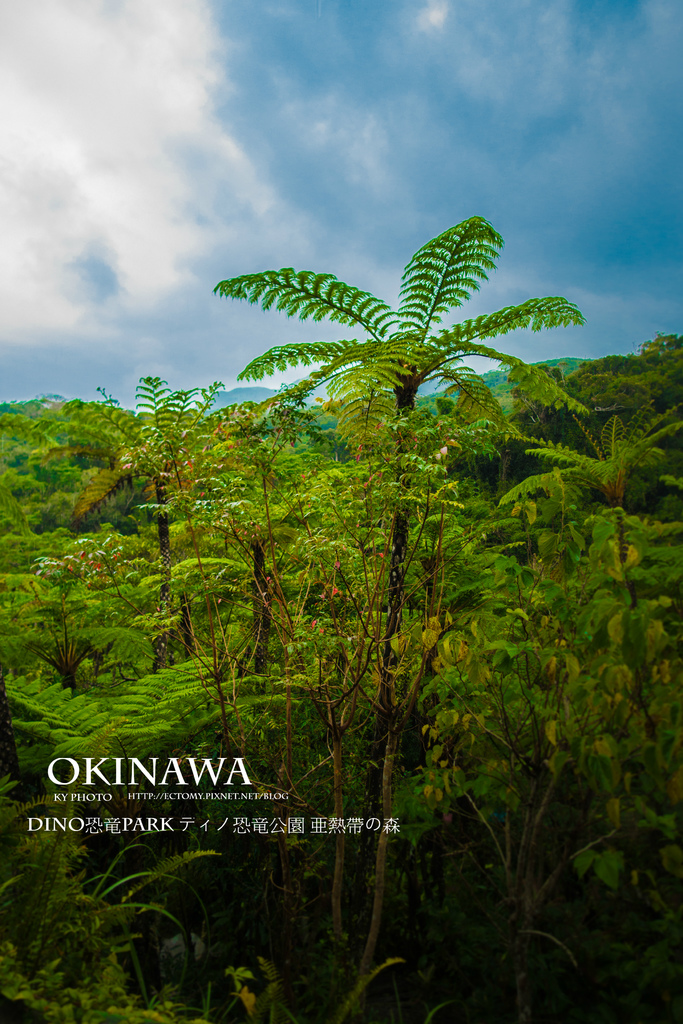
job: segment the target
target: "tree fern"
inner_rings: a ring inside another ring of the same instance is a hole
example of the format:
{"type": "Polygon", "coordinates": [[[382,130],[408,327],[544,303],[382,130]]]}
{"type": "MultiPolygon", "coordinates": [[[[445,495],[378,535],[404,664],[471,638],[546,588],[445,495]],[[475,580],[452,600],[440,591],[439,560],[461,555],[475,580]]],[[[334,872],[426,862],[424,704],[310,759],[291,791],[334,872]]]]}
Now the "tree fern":
{"type": "Polygon", "coordinates": [[[54,757],[120,756],[121,746],[139,757],[152,755],[163,745],[172,746],[185,741],[216,721],[219,711],[209,700],[198,674],[191,665],[178,667],[144,677],[138,683],[119,686],[110,693],[103,691],[74,694],[57,683],[46,687],[39,682],[29,682],[21,678],[7,680],[7,691],[13,713],[13,726],[18,739],[24,741],[18,752],[23,771],[40,774],[54,757]]]}
{"type": "MultiPolygon", "coordinates": [[[[341,397],[364,389],[393,392],[398,408],[412,407],[419,387],[428,380],[444,380],[445,368],[449,367],[448,383],[456,384],[457,371],[454,366],[464,355],[479,355],[509,366],[516,382],[540,400],[566,404],[579,411],[583,408],[536,368],[523,370],[523,362],[481,345],[480,341],[523,328],[535,331],[585,322],[576,306],[559,297],[536,299],[448,327],[437,334],[431,333],[449,311],[463,305],[494,267],[504,241],[486,220],[476,216],[445,231],[422,247],[409,262],[403,275],[399,309],[394,313],[386,303],[339,281],[332,275],[286,269],[222,280],[214,290],[217,294],[280,310],[288,316],[319,321],[326,319],[359,327],[366,336],[362,341],[317,342],[277,347],[256,358],[242,372],[238,379],[258,379],[291,366],[323,363],[307,379],[289,389],[293,397],[302,397],[321,384],[327,384],[331,395],[341,397]]],[[[479,406],[479,414],[492,413],[492,405],[479,406]]]]}
{"type": "Polygon", "coordinates": [[[96,473],[79,496],[74,507],[73,516],[76,521],[80,520],[87,514],[98,510],[118,491],[127,486],[132,487],[132,476],[128,470],[122,470],[120,466],[115,469],[105,468],[96,473]]]}
{"type": "Polygon", "coordinates": [[[612,507],[622,506],[629,479],[636,468],[662,460],[665,454],[658,446],[659,442],[683,428],[683,421],[679,420],[661,425],[670,413],[652,419],[644,409],[626,427],[618,416],[611,417],[603,427],[599,441],[584,431],[595,453],[593,456],[578,452],[563,445],[540,441],[535,442],[536,447],[527,449],[527,453],[546,460],[557,467],[553,474],[546,473],[529,477],[506,493],[501,502],[507,504],[540,489],[547,489],[552,478],[559,473],[563,480],[578,487],[594,489],[602,493],[612,507]]]}
{"type": "MultiPolygon", "coordinates": [[[[171,605],[171,571],[172,567],[168,507],[170,493],[185,488],[195,450],[203,446],[212,427],[206,418],[221,385],[217,382],[205,389],[174,391],[160,377],[141,378],[137,391],[137,416],[121,409],[110,400],[94,403],[72,402],[64,407],[70,417],[68,428],[74,445],[51,447],[46,454],[46,459],[65,455],[70,452],[88,456],[94,461],[105,461],[107,465],[97,470],[78,498],[74,510],[74,521],[101,507],[120,488],[133,483],[133,475],[146,481],[146,492],[153,500],[150,504],[156,515],[162,574],[159,590],[159,605],[163,618],[167,620],[171,605]]],[[[164,627],[157,635],[155,665],[162,669],[166,663],[169,635],[164,627]]]]}

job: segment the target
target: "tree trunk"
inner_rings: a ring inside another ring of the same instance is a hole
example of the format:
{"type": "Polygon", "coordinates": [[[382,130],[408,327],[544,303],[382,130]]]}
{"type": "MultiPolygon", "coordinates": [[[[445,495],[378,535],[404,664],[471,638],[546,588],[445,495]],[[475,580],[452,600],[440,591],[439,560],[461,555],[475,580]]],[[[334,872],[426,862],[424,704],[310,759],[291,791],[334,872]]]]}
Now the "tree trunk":
{"type": "MultiPolygon", "coordinates": [[[[2,665],[0,665],[0,778],[9,775],[12,780],[21,784],[21,777],[14,733],[12,723],[11,713],[5,685],[2,665]]],[[[13,796],[18,796],[17,789],[13,790],[13,796]]]]}
{"type": "Polygon", "coordinates": [[[383,825],[378,841],[376,863],[373,905],[369,931],[359,970],[360,976],[368,974],[374,957],[381,924],[385,889],[388,834],[384,827],[392,815],[392,781],[394,762],[399,737],[393,732],[389,721],[389,727],[382,779],[383,801],[383,825]]]}
{"type": "MultiPolygon", "coordinates": [[[[335,942],[340,944],[343,934],[342,909],[342,890],[344,866],[345,838],[343,831],[338,831],[336,838],[335,865],[332,892],[332,905],[333,931],[335,942]]],[[[335,728],[333,736],[334,807],[334,812],[337,819],[343,818],[342,761],[342,744],[343,736],[339,729],[335,728]]]]}
{"type": "Polygon", "coordinates": [[[264,546],[260,540],[254,540],[251,545],[253,564],[252,594],[254,641],[254,671],[258,674],[265,674],[268,666],[268,642],[272,617],[270,605],[268,582],[266,578],[264,546]]]}
{"type": "MultiPolygon", "coordinates": [[[[409,525],[407,514],[399,507],[395,513],[392,531],[386,621],[383,638],[382,659],[378,699],[381,709],[375,712],[373,735],[368,757],[369,764],[366,780],[365,805],[373,818],[379,811],[380,803],[384,804],[384,775],[386,768],[386,759],[382,762],[382,749],[388,750],[391,742],[398,744],[398,737],[392,737],[388,724],[391,720],[393,704],[393,674],[396,658],[390,643],[400,630],[403,610],[405,563],[408,547],[409,525]]],[[[397,412],[414,409],[418,385],[414,373],[405,376],[395,390],[397,412]]],[[[363,835],[359,846],[354,888],[358,894],[364,891],[366,870],[371,854],[370,837],[363,835]]],[[[404,444],[398,439],[396,455],[398,460],[404,444]]],[[[372,933],[374,915],[374,906],[369,927],[372,933]]],[[[359,912],[358,916],[362,921],[363,913],[359,912]]]]}
{"type": "MultiPolygon", "coordinates": [[[[401,629],[404,594],[404,566],[408,543],[408,519],[402,511],[397,511],[394,522],[389,579],[387,616],[384,637],[384,647],[382,660],[383,674],[382,684],[387,686],[395,660],[395,656],[390,642],[401,629]]],[[[388,694],[380,693],[380,700],[384,707],[391,707],[386,698],[388,694]]]]}
{"type": "MultiPolygon", "coordinates": [[[[166,616],[169,610],[171,593],[171,553],[169,523],[168,514],[164,511],[158,511],[157,518],[159,547],[162,565],[162,583],[160,589],[160,603],[159,607],[162,617],[166,616]]],[[[154,670],[157,671],[166,667],[167,663],[169,635],[167,630],[163,630],[156,640],[154,670]]],[[[157,483],[156,488],[157,504],[162,505],[167,504],[163,486],[157,483]]]]}
{"type": "Polygon", "coordinates": [[[192,621],[190,601],[187,594],[183,593],[181,608],[181,613],[180,634],[183,645],[187,653],[192,654],[195,650],[195,646],[194,633],[192,621]]]}
{"type": "Polygon", "coordinates": [[[512,951],[516,985],[518,1018],[518,1024],[532,1024],[532,990],[529,975],[528,957],[530,941],[530,936],[518,931],[512,938],[512,951]]]}

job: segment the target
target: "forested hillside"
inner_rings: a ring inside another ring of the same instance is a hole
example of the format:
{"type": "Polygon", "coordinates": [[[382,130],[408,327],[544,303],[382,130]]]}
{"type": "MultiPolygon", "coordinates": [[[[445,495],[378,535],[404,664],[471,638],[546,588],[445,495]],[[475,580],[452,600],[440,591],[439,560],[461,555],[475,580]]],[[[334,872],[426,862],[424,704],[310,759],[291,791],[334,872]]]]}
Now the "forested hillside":
{"type": "MultiPolygon", "coordinates": [[[[135,411],[114,401],[9,403],[0,414],[2,441],[0,568],[0,776],[6,776],[0,808],[0,1017],[13,1021],[331,1021],[596,1022],[683,1021],[682,913],[683,459],[683,336],[647,341],[638,354],[593,360],[571,372],[506,358],[513,403],[507,414],[473,373],[452,368],[435,400],[417,402],[417,355],[398,354],[381,391],[355,355],[353,386],[310,408],[299,386],[263,403],[215,408],[216,387],[174,392],[157,378],[142,379],[135,411]],[[227,786],[197,766],[222,760],[238,775],[227,786]],[[105,767],[67,783],[85,757],[105,767]],[[140,770],[155,758],[159,767],[154,781],[140,770]]],[[[419,318],[423,281],[405,301],[419,318]]],[[[248,297],[246,279],[232,280],[232,297],[248,297]]],[[[363,299],[381,336],[382,310],[363,299]]],[[[345,357],[320,351],[316,363],[345,357]]]]}

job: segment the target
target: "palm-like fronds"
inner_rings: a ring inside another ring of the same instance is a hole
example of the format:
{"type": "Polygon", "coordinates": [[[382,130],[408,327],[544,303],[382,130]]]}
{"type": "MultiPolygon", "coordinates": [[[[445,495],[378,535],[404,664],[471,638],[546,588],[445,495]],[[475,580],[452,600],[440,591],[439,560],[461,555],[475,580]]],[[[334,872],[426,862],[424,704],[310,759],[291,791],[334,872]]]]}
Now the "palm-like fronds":
{"type": "Polygon", "coordinates": [[[371,294],[341,282],[333,274],[317,274],[311,271],[295,271],[292,267],[279,270],[241,276],[220,282],[213,291],[219,295],[247,301],[251,304],[259,303],[265,311],[273,307],[291,317],[320,321],[327,319],[344,324],[359,326],[377,340],[384,336],[395,315],[389,306],[371,294]]]}
{"type": "Polygon", "coordinates": [[[497,259],[504,244],[502,238],[484,218],[474,217],[444,232],[419,249],[408,264],[403,275],[399,311],[403,330],[408,331],[416,329],[421,337],[425,337],[433,324],[441,322],[441,315],[463,304],[480,287],[479,282],[488,279],[485,271],[495,269],[497,259]]]}
{"type": "Polygon", "coordinates": [[[474,217],[445,231],[417,251],[403,274],[399,311],[394,313],[386,303],[329,275],[295,271],[290,268],[239,277],[220,282],[214,290],[221,295],[260,304],[264,310],[274,307],[290,316],[319,321],[325,319],[360,326],[367,336],[365,340],[325,341],[276,347],[251,362],[238,379],[257,379],[292,366],[322,364],[304,380],[286,389],[292,398],[303,398],[324,383],[332,396],[355,402],[366,395],[393,392],[398,408],[412,407],[419,386],[429,380],[443,380],[460,392],[463,406],[471,405],[471,415],[498,415],[493,404],[473,382],[471,371],[453,367],[465,355],[478,355],[496,360],[509,368],[511,379],[541,402],[557,406],[564,403],[576,411],[584,411],[581,404],[571,399],[547,374],[516,359],[480,344],[483,340],[521,329],[541,330],[584,323],[583,317],[575,305],[560,297],[537,298],[430,333],[447,312],[467,301],[493,268],[504,243],[501,237],[484,218],[474,217]]]}
{"type": "Polygon", "coordinates": [[[87,514],[96,511],[110,498],[125,485],[132,486],[132,477],[129,468],[125,469],[118,467],[113,469],[108,468],[98,471],[80,495],[74,507],[73,517],[76,522],[87,514]]]}
{"type": "Polygon", "coordinates": [[[289,367],[300,365],[308,366],[322,362],[327,364],[342,356],[348,349],[358,347],[358,342],[341,340],[336,342],[317,342],[274,347],[250,362],[238,376],[237,380],[259,380],[278,372],[283,372],[289,367]]]}
{"type": "Polygon", "coordinates": [[[677,420],[660,426],[669,413],[651,419],[645,410],[626,427],[618,415],[611,417],[604,426],[598,442],[586,434],[596,454],[591,456],[552,442],[536,441],[536,447],[527,449],[527,453],[545,459],[557,467],[554,472],[530,476],[505,494],[500,503],[509,503],[540,489],[548,489],[548,485],[558,473],[565,482],[581,487],[587,487],[601,492],[612,507],[622,506],[628,480],[637,467],[661,460],[665,455],[657,443],[683,428],[683,421],[677,420]]]}

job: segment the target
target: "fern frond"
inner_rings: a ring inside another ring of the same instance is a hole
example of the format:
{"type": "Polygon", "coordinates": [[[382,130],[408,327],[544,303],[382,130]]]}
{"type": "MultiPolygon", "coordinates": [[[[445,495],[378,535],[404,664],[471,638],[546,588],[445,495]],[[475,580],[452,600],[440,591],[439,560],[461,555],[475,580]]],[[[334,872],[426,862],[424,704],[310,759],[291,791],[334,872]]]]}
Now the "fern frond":
{"type": "Polygon", "coordinates": [[[624,424],[620,417],[615,415],[610,418],[605,424],[601,432],[601,445],[604,451],[611,455],[616,454],[626,435],[626,429],[624,424]]]}
{"type": "Polygon", "coordinates": [[[209,850],[195,850],[172,855],[158,862],[154,868],[144,873],[144,877],[127,892],[126,900],[144,888],[164,878],[175,875],[187,867],[196,860],[208,856],[221,856],[217,851],[209,850]]]}
{"type": "Polygon", "coordinates": [[[289,367],[294,367],[299,365],[308,366],[316,363],[327,362],[340,356],[350,348],[359,345],[356,341],[349,341],[342,340],[333,342],[317,342],[274,347],[252,361],[238,376],[237,380],[259,380],[278,372],[283,372],[289,367]]]}
{"type": "Polygon", "coordinates": [[[269,1024],[289,1024],[290,1018],[284,1006],[285,1000],[284,986],[277,970],[272,962],[259,956],[258,960],[260,968],[269,983],[265,990],[259,995],[249,1012],[250,1019],[256,1024],[265,1020],[265,1015],[269,1011],[269,1024]]]}
{"type": "Polygon", "coordinates": [[[106,468],[99,471],[80,495],[74,508],[73,517],[76,522],[90,512],[98,510],[112,495],[125,486],[131,483],[130,471],[119,468],[113,469],[106,468]]]}
{"type": "Polygon", "coordinates": [[[388,305],[371,294],[346,284],[331,274],[317,274],[311,271],[295,271],[292,267],[246,275],[222,281],[214,288],[214,294],[258,304],[265,310],[274,307],[289,317],[319,321],[326,319],[344,324],[358,325],[371,336],[377,339],[384,337],[390,324],[395,321],[395,314],[388,305]]]}
{"type": "Polygon", "coordinates": [[[352,439],[357,443],[365,446],[374,440],[378,426],[393,415],[395,404],[392,392],[377,392],[372,390],[346,394],[340,411],[336,429],[343,441],[352,439]]]}
{"type": "Polygon", "coordinates": [[[97,444],[98,440],[102,442],[102,447],[111,450],[112,434],[120,444],[133,443],[139,437],[140,422],[132,412],[113,406],[102,403],[74,400],[65,404],[62,411],[69,416],[69,433],[76,438],[81,431],[87,436],[89,444],[97,444]]]}
{"type": "Polygon", "coordinates": [[[541,490],[545,490],[548,494],[553,486],[557,484],[557,471],[533,475],[528,477],[520,483],[510,488],[500,499],[499,504],[500,506],[511,504],[521,499],[529,497],[541,490]]]}
{"type": "MultiPolygon", "coordinates": [[[[467,355],[475,355],[494,360],[508,369],[508,379],[533,398],[548,406],[557,407],[567,405],[570,410],[583,414],[587,412],[584,406],[569,395],[545,371],[542,366],[535,366],[485,345],[475,339],[482,337],[491,337],[522,327],[528,327],[532,318],[538,313],[538,323],[541,318],[537,305],[551,302],[551,309],[547,313],[548,327],[555,312],[559,317],[562,307],[556,303],[563,303],[572,310],[576,308],[563,300],[534,299],[517,307],[512,307],[456,325],[440,333],[432,342],[435,349],[443,353],[440,363],[437,358],[425,379],[440,378],[449,362],[467,355]]],[[[568,318],[571,314],[565,311],[568,318]]]]}
{"type": "Polygon", "coordinates": [[[439,375],[441,381],[447,384],[446,395],[458,394],[458,408],[466,421],[471,423],[480,420],[492,421],[499,426],[505,424],[508,431],[512,428],[510,423],[506,421],[500,405],[480,375],[468,367],[459,367],[455,369],[447,369],[439,375]]]}
{"type": "Polygon", "coordinates": [[[336,1012],[331,1018],[328,1024],[342,1024],[353,1010],[357,1007],[360,999],[364,991],[377,975],[388,967],[398,963],[405,963],[405,959],[395,957],[386,959],[382,964],[366,975],[359,977],[351,991],[336,1012]]]}
{"type": "MultiPolygon", "coordinates": [[[[585,324],[583,316],[575,305],[562,297],[546,297],[529,299],[517,306],[505,307],[493,313],[480,316],[445,329],[438,337],[438,343],[444,347],[448,347],[502,335],[521,329],[530,329],[535,332],[547,329],[585,324]]],[[[512,362],[524,365],[520,359],[512,362]]]]}
{"type": "Polygon", "coordinates": [[[497,259],[503,247],[503,239],[486,220],[480,217],[473,217],[449,229],[430,241],[413,256],[403,275],[399,311],[404,329],[416,327],[424,338],[433,324],[441,323],[441,314],[460,306],[479,290],[479,282],[488,279],[486,271],[495,269],[497,259]]]}

